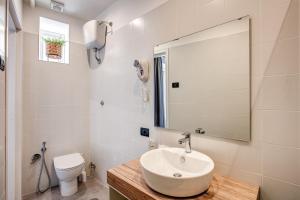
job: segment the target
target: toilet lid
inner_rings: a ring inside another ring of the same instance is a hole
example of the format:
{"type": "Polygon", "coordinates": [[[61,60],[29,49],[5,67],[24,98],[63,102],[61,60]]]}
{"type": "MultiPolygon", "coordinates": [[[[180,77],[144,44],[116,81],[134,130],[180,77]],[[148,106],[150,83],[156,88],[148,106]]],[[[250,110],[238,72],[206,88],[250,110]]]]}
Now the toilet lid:
{"type": "Polygon", "coordinates": [[[56,157],[54,159],[54,166],[56,169],[65,170],[73,168],[83,164],[84,162],[84,160],[82,156],[78,153],[73,153],[75,154],[70,154],[62,156],[56,157]]]}

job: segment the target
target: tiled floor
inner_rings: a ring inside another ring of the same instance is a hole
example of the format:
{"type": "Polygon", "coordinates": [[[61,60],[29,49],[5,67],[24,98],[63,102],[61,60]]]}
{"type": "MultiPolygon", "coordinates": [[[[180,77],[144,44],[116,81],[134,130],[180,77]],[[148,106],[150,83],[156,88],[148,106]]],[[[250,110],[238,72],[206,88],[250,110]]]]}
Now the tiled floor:
{"type": "Polygon", "coordinates": [[[80,184],[78,190],[79,188],[78,193],[72,196],[68,197],[61,197],[60,192],[58,187],[53,188],[45,193],[40,195],[36,195],[36,194],[28,196],[29,197],[24,198],[24,200],[108,200],[109,198],[109,193],[108,189],[99,184],[95,179],[90,179],[84,184],[80,184]]]}

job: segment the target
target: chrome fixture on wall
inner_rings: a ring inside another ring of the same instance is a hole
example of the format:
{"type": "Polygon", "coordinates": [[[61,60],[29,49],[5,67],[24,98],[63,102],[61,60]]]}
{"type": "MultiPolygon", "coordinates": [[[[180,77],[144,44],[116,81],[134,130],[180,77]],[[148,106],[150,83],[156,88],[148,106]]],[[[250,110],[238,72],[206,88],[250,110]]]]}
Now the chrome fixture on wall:
{"type": "Polygon", "coordinates": [[[200,134],[205,134],[205,130],[202,128],[197,128],[195,131],[195,133],[200,134]]]}
{"type": "Polygon", "coordinates": [[[185,133],[181,134],[185,137],[183,138],[178,140],[178,143],[181,144],[185,144],[185,151],[186,153],[190,153],[192,152],[191,147],[191,133],[187,132],[183,132],[185,133]]]}
{"type": "Polygon", "coordinates": [[[44,142],[42,143],[41,154],[41,163],[42,161],[41,166],[38,180],[37,187],[37,193],[43,193],[47,191],[47,190],[51,188],[51,180],[48,168],[47,167],[45,159],[45,153],[47,149],[46,146],[46,142],[44,142]],[[41,178],[42,174],[44,167],[45,169],[45,170],[48,180],[48,185],[45,189],[41,189],[41,178]]]}
{"type": "Polygon", "coordinates": [[[41,154],[34,154],[31,159],[31,164],[35,164],[37,161],[41,159],[41,154]]]}
{"type": "Polygon", "coordinates": [[[100,103],[101,106],[104,106],[105,102],[104,104],[104,100],[101,100],[100,103]]]}
{"type": "Polygon", "coordinates": [[[90,162],[89,166],[90,172],[90,177],[94,177],[95,175],[96,166],[95,163],[91,162],[90,162]]]}

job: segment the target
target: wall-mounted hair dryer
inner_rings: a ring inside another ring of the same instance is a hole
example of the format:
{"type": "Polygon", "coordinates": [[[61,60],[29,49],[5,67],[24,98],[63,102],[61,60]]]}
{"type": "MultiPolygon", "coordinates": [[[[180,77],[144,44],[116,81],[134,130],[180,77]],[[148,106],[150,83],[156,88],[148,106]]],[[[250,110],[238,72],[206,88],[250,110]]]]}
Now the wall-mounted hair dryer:
{"type": "Polygon", "coordinates": [[[137,70],[137,74],[140,80],[144,82],[147,82],[149,77],[149,65],[147,61],[135,60],[134,61],[134,68],[135,66],[137,70]]]}
{"type": "Polygon", "coordinates": [[[101,21],[95,20],[91,20],[84,24],[83,28],[84,40],[88,55],[89,62],[90,68],[93,62],[91,60],[93,57],[97,62],[97,64],[101,64],[103,60],[101,56],[101,50],[105,49],[106,41],[106,37],[108,33],[112,33],[112,26],[112,22],[101,21]],[[108,27],[110,27],[111,28],[110,32],[108,32],[108,27]]]}

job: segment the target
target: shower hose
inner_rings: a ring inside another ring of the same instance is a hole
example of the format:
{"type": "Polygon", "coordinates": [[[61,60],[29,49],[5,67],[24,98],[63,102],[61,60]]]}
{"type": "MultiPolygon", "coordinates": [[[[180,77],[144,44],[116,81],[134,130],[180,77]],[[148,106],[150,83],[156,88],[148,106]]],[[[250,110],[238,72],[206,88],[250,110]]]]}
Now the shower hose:
{"type": "Polygon", "coordinates": [[[39,175],[37,187],[37,192],[42,193],[46,192],[49,188],[50,190],[51,185],[51,181],[50,176],[45,160],[45,153],[47,149],[46,148],[46,142],[44,142],[42,143],[41,154],[41,161],[42,161],[39,175]],[[43,189],[42,190],[40,185],[41,183],[41,179],[42,173],[44,168],[45,168],[46,174],[48,178],[48,184],[47,188],[43,189]]]}

